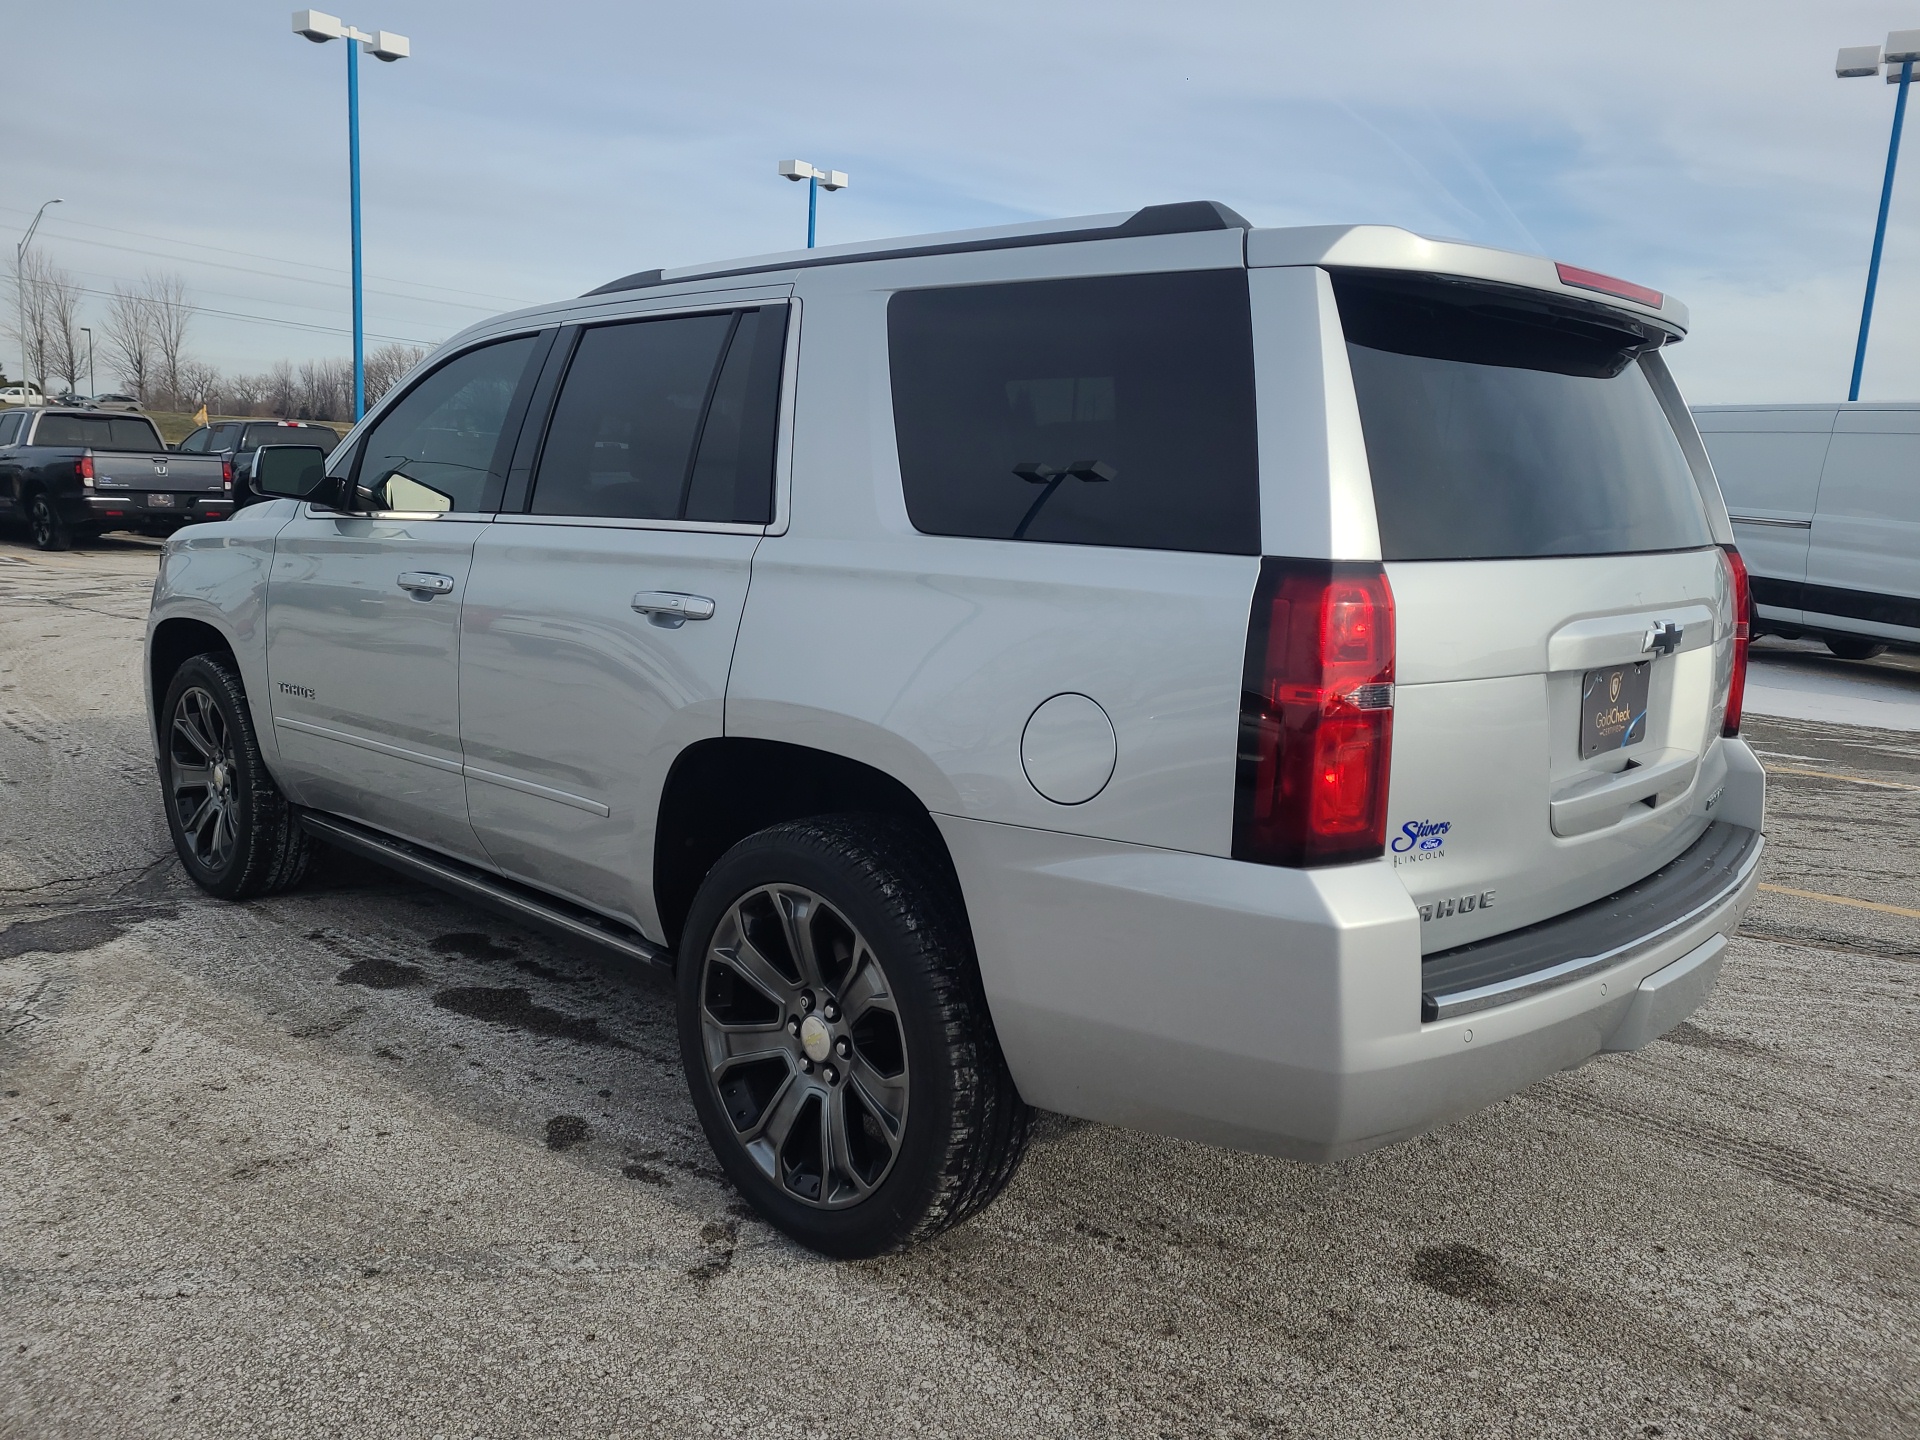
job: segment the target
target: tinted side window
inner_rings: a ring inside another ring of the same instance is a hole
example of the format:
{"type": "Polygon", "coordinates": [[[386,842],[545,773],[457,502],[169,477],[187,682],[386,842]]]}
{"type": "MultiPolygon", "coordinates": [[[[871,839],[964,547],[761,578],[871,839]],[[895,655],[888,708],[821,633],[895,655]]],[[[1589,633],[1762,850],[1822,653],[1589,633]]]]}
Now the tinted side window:
{"type": "Polygon", "coordinates": [[[677,520],[683,514],[695,447],[736,316],[722,313],[629,322],[590,329],[581,336],[556,403],[534,486],[531,510],[540,514],[677,520]]]}
{"type": "Polygon", "coordinates": [[[781,305],[741,313],[710,401],[690,482],[683,517],[689,520],[763,524],[771,522],[782,359],[785,347],[788,307],[781,305]]]}
{"type": "Polygon", "coordinates": [[[176,448],[179,453],[201,454],[206,452],[207,444],[211,432],[209,427],[203,426],[186,436],[176,448]]]}
{"type": "Polygon", "coordinates": [[[535,337],[525,336],[466,352],[437,369],[409,391],[370,431],[362,448],[358,484],[376,509],[484,512],[497,504],[513,439],[502,432],[535,345],[535,337]]]}
{"type": "Polygon", "coordinates": [[[10,445],[16,442],[23,418],[23,412],[16,412],[9,414],[0,414],[0,445],[10,445]]]}
{"type": "Polygon", "coordinates": [[[889,303],[890,364],[899,455],[908,514],[917,529],[936,534],[1162,549],[1254,554],[1260,549],[1253,360],[1248,292],[1244,271],[1222,271],[1092,278],[900,292],[889,303]]]}

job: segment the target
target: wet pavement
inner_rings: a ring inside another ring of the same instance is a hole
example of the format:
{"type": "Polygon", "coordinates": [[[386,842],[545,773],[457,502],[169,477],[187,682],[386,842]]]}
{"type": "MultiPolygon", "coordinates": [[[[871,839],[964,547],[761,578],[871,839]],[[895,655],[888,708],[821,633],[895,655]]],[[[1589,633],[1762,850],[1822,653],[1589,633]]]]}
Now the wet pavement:
{"type": "Polygon", "coordinates": [[[168,847],[140,711],[138,659],[153,547],[114,542],[52,557],[0,541],[0,1436],[603,1435],[1896,1436],[1920,1433],[1920,735],[1759,717],[1749,733],[1775,775],[1764,892],[1701,1013],[1643,1053],[1602,1058],[1445,1130],[1365,1158],[1317,1169],[1049,1117],[1007,1195],[977,1220],[906,1256],[849,1266],[816,1259],[752,1219],[717,1174],[684,1092],[667,994],[445,897],[341,860],[294,894],[232,907],[187,885],[168,847]]]}

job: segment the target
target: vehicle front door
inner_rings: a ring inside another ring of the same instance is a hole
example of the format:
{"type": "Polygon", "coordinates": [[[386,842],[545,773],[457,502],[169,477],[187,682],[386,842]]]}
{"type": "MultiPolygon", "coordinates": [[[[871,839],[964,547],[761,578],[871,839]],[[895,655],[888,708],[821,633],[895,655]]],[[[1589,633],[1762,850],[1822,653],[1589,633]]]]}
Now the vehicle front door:
{"type": "Polygon", "coordinates": [[[555,348],[548,383],[562,376],[523,512],[509,504],[479,541],[462,621],[460,702],[469,809],[480,839],[497,867],[659,936],[651,885],[652,838],[661,790],[674,759],[687,745],[720,735],[728,669],[747,591],[751,556],[770,514],[778,398],[788,308],[783,304],[608,323],[565,336],[555,348]]]}
{"type": "Polygon", "coordinates": [[[528,335],[467,350],[423,378],[386,413],[336,469],[353,480],[350,514],[307,503],[278,536],[267,599],[266,624],[270,697],[282,779],[297,800],[450,853],[480,858],[466,810],[458,711],[459,620],[475,542],[497,506],[527,393],[547,336],[528,335]]]}

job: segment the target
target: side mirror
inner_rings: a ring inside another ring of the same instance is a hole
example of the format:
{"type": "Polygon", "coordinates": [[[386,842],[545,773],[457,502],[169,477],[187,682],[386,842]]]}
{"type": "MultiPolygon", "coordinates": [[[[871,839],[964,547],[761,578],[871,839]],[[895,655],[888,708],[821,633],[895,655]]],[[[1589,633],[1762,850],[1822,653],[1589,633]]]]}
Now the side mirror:
{"type": "Polygon", "coordinates": [[[325,470],[328,452],[318,447],[294,445],[261,446],[254,454],[251,475],[252,488],[260,495],[313,500],[319,503],[329,503],[332,499],[325,470]]]}

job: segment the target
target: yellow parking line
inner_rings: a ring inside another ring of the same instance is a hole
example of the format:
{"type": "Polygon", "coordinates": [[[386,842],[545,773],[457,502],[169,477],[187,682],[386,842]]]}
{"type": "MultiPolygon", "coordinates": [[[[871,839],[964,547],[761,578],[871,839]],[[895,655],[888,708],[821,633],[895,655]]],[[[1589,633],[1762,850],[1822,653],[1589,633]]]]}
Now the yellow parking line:
{"type": "Polygon", "coordinates": [[[1838,773],[1784,766],[1764,766],[1768,774],[1782,774],[1839,780],[1877,788],[1888,788],[1907,791],[1920,791],[1920,786],[1875,780],[1838,773]]]}
{"type": "Polygon", "coordinates": [[[1859,908],[1920,919],[1920,910],[1822,893],[1765,883],[1760,883],[1758,890],[1849,907],[1859,908]]]}

